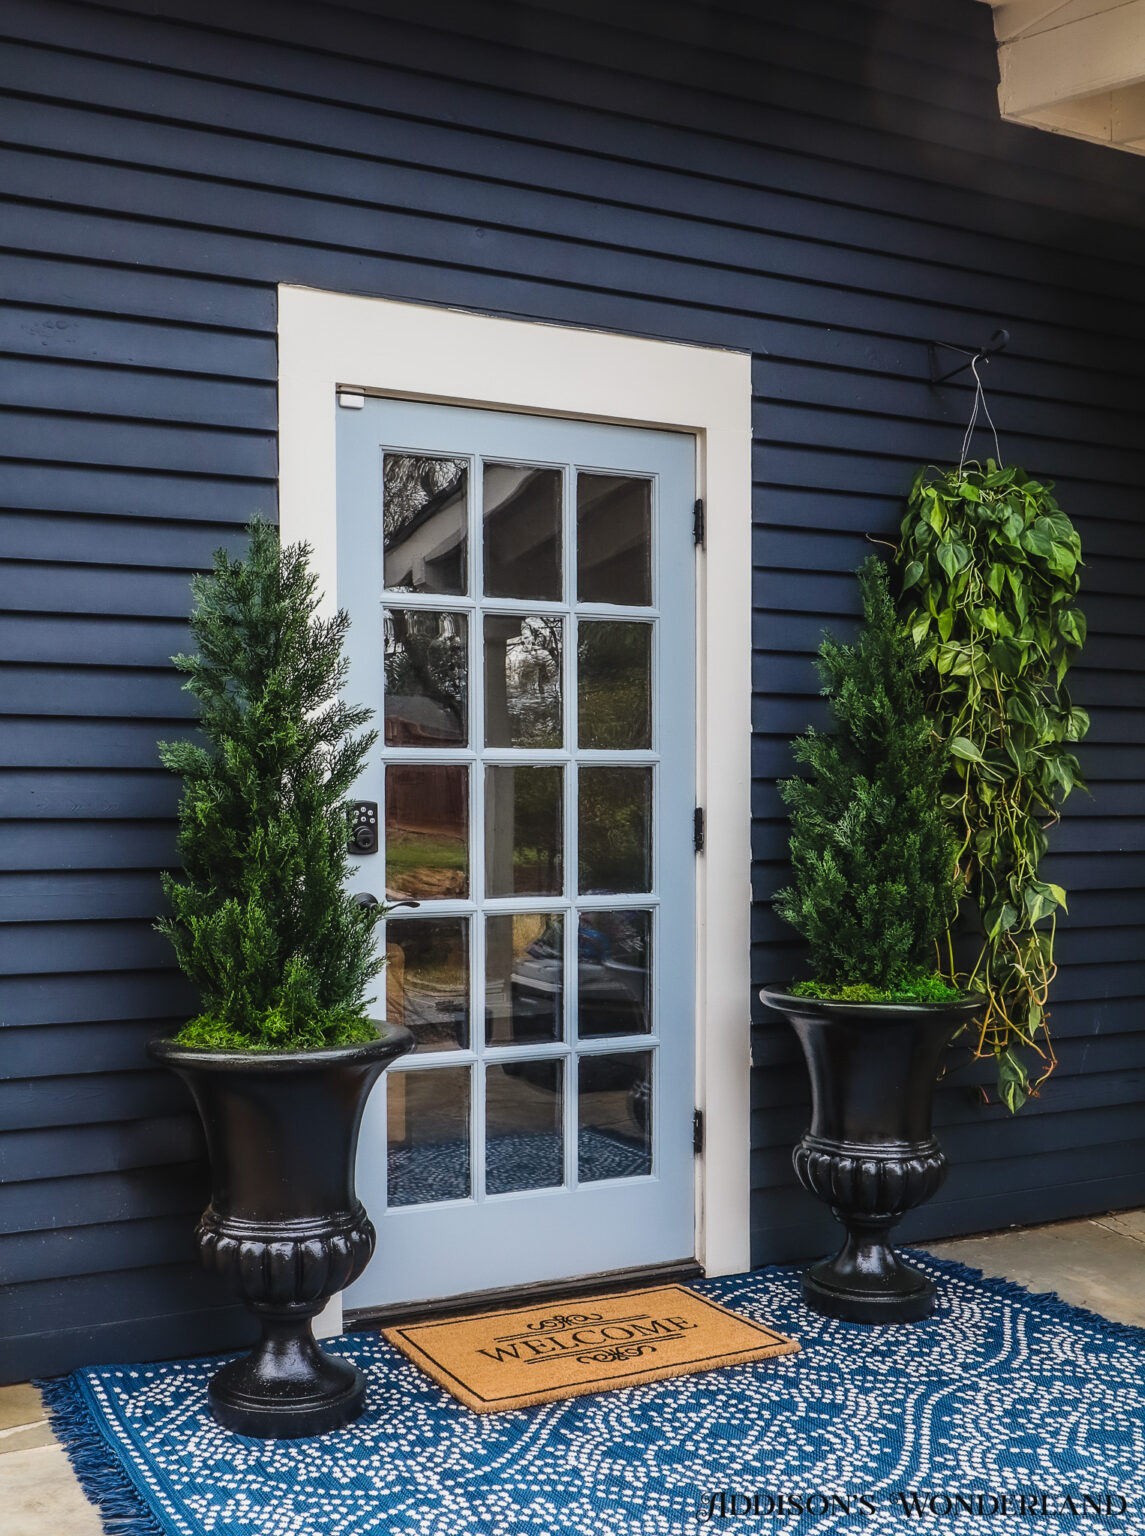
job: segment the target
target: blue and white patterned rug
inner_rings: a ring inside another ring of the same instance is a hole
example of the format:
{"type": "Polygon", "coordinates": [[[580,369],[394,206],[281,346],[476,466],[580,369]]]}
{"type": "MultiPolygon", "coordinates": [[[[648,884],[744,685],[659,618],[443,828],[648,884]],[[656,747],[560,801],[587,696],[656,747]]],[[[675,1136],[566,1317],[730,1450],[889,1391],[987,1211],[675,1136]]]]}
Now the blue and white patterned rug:
{"type": "Polygon", "coordinates": [[[674,1536],[700,1531],[835,1532],[1145,1532],[1145,1331],[1116,1324],[917,1252],[912,1257],[939,1281],[935,1317],[921,1324],[877,1329],[827,1320],[803,1308],[795,1269],[771,1269],[697,1284],[698,1291],[801,1340],[801,1354],[498,1415],[474,1415],[374,1334],[348,1334],[333,1346],[368,1372],[367,1410],[357,1423],[320,1440],[271,1442],[244,1439],[217,1427],[208,1415],[204,1388],[217,1360],[96,1368],[45,1385],[56,1428],[82,1481],[117,1536],[674,1536]]]}

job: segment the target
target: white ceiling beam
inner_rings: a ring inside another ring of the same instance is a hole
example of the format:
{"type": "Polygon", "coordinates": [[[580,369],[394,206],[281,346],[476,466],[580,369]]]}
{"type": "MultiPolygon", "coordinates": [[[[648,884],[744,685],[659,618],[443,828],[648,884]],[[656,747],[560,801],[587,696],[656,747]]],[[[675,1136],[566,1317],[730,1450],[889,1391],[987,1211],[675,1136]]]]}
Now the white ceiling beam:
{"type": "Polygon", "coordinates": [[[999,47],[1000,83],[999,96],[1003,116],[1032,119],[1040,110],[1145,82],[1145,0],[1126,0],[1107,9],[1055,24],[1070,11],[1069,5],[1033,24],[1037,30],[1026,31],[999,47]]]}
{"type": "Polygon", "coordinates": [[[995,35],[999,43],[1012,41],[1028,33],[1039,32],[1112,9],[1128,0],[986,0],[993,7],[995,35]]]}
{"type": "Polygon", "coordinates": [[[1145,85],[1138,84],[1112,93],[1111,122],[1111,140],[1117,144],[1135,144],[1145,138],[1145,85]]]}

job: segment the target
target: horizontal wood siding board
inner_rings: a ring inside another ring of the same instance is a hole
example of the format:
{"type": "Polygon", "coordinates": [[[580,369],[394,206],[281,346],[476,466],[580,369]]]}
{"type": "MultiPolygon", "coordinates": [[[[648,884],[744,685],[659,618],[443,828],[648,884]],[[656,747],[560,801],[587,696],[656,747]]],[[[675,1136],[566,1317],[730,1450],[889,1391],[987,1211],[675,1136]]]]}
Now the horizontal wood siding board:
{"type": "Polygon", "coordinates": [[[0,1053],[0,1081],[29,1081],[37,1085],[51,1082],[55,1076],[136,1072],[146,1060],[145,1051],[148,1040],[174,1036],[185,1020],[182,1016],[174,1018],[114,1020],[4,1028],[0,1053]]]}
{"type": "MultiPolygon", "coordinates": [[[[1107,1039],[1120,1034],[1139,1035],[1142,1027],[1142,1011],[1137,998],[1095,997],[1071,1002],[1054,999],[1051,1012],[1057,1042],[1094,1038],[1107,1039]]],[[[796,1042],[786,1027],[775,1022],[771,1010],[761,1009],[753,1021],[751,1051],[753,1065],[765,1070],[753,1078],[753,1102],[767,1103],[782,1090],[770,1088],[771,1073],[778,1068],[790,1069],[793,1075],[786,1080],[785,1092],[807,1094],[806,1080],[796,1072],[800,1059],[796,1042]]],[[[1063,1077],[1052,1078],[1034,1108],[1040,1110],[1056,1105],[1056,1085],[1069,1077],[1068,1071],[1063,1077]]],[[[1086,1075],[1089,1058],[1082,1056],[1077,1059],[1077,1073],[1086,1075]]],[[[985,1080],[989,1063],[981,1063],[977,1069],[985,1080]]],[[[954,1083],[944,1083],[939,1090],[943,1093],[954,1083]]],[[[1128,1064],[1135,1068],[1139,1062],[1135,1059],[1128,1064]]],[[[960,1060],[957,1069],[966,1070],[960,1060]]]]}
{"type": "Polygon", "coordinates": [[[40,871],[0,873],[0,923],[64,922],[78,920],[108,920],[130,918],[151,920],[164,908],[158,873],[111,869],[85,872],[40,871]]]}
{"type": "MultiPolygon", "coordinates": [[[[1068,1083],[1076,1076],[1087,1081],[1102,1075],[1108,1079],[1101,1092],[1108,1097],[1114,1076],[1122,1075],[1131,1080],[1139,1070],[1145,1070],[1145,1033],[1140,1032],[1143,1020],[1138,1016],[1136,1030],[1095,1035],[1084,1031],[1074,1036],[1067,1028],[1057,1036],[1056,1047],[1059,1079],[1068,1083]]],[[[807,1093],[807,1078],[793,1034],[785,1026],[771,1026],[770,1038],[763,1038],[768,1025],[753,1037],[753,1063],[758,1066],[767,1064],[769,1072],[753,1085],[753,1107],[774,1109],[796,1097],[804,1103],[807,1093]]],[[[952,1047],[945,1060],[939,1098],[949,1116],[974,1124],[974,1114],[962,1115],[957,1106],[976,1096],[975,1084],[991,1084],[990,1063],[972,1061],[964,1039],[952,1047]]],[[[1032,1107],[1037,1114],[1060,1113],[1057,1099],[1048,1084],[1032,1107]]],[[[1022,1117],[1011,1117],[1015,1127],[1025,1123],[1022,1117]]]]}
{"type": "Polygon", "coordinates": [[[14,1188],[23,1182],[136,1169],[154,1169],[167,1165],[181,1165],[203,1157],[203,1140],[199,1118],[188,1106],[183,1114],[141,1118],[104,1125],[47,1126],[32,1130],[6,1132],[2,1140],[7,1187],[14,1188]]]}
{"type": "Polygon", "coordinates": [[[152,1070],[102,1074],[98,1076],[71,1074],[27,1081],[0,1081],[0,1124],[8,1132],[120,1122],[165,1114],[187,1115],[194,1112],[186,1087],[173,1073],[157,1068],[152,1070]]]}
{"type": "Polygon", "coordinates": [[[99,1273],[35,1281],[4,1288],[3,1302],[10,1327],[15,1336],[43,1327],[57,1309],[61,1300],[68,1299],[81,1315],[95,1316],[108,1323],[127,1321],[134,1316],[146,1315],[153,1295],[163,1293],[167,1307],[175,1311],[187,1311],[209,1305],[225,1307],[233,1300],[221,1276],[187,1262],[135,1268],[121,1273],[99,1273]]]}
{"type": "MultiPolygon", "coordinates": [[[[263,381],[273,384],[276,377],[276,354],[273,338],[248,332],[210,328],[202,324],[177,324],[125,318],[47,303],[28,305],[10,303],[0,315],[0,352],[9,358],[22,357],[156,372],[205,375],[230,382],[263,381]]],[[[92,304],[109,305],[111,284],[107,281],[89,296],[92,304]]]]}
{"type": "MultiPolygon", "coordinates": [[[[1049,1176],[1061,1181],[1095,1179],[1109,1173],[1109,1136],[1063,1148],[1052,1136],[1053,1125],[1039,1120],[1031,1121],[1019,1151],[1009,1150],[1009,1155],[971,1157],[963,1144],[961,1156],[952,1156],[943,1195],[948,1201],[971,1200],[977,1192],[988,1188],[992,1193],[1010,1192],[1015,1196],[1045,1187],[1049,1176]]],[[[1097,1111],[1092,1119],[1114,1121],[1120,1169],[1137,1171],[1145,1186],[1145,1140],[1135,1139],[1132,1109],[1097,1111]]],[[[791,1178],[790,1148],[752,1149],[752,1180],[754,1189],[787,1184],[791,1178]]],[[[954,1138],[948,1130],[943,1138],[948,1151],[954,1138]]],[[[1083,1112],[1077,1118],[1086,1123],[1090,1117],[1083,1112]]]]}
{"type": "Polygon", "coordinates": [[[196,996],[188,982],[171,969],[144,972],[127,970],[0,977],[0,1028],[37,1027],[87,1022],[93,1025],[130,1019],[177,1018],[184,1022],[195,1010],[196,996]]]}
{"type": "MultiPolygon", "coordinates": [[[[94,1320],[78,1326],[56,1326],[7,1339],[0,1371],[0,1383],[25,1381],[32,1377],[63,1375],[78,1367],[122,1361],[227,1352],[251,1345],[257,1336],[257,1325],[245,1309],[234,1305],[181,1314],[165,1310],[121,1322],[103,1323],[94,1320]]],[[[73,1318],[77,1315],[66,1297],[56,1310],[62,1317],[73,1318]]],[[[154,1305],[163,1307],[162,1283],[155,1287],[154,1305]]]]}
{"type": "Polygon", "coordinates": [[[0,1227],[5,1234],[91,1225],[171,1215],[193,1217],[205,1206],[209,1193],[204,1165],[198,1160],[183,1164],[160,1162],[144,1166],[7,1184],[0,1188],[0,1227]]]}
{"type": "Polygon", "coordinates": [[[54,358],[0,357],[0,406],[18,409],[96,415],[102,419],[119,416],[129,421],[165,421],[274,432],[277,419],[274,384],[239,382],[170,371],[130,369],[85,362],[75,363],[54,358]]]}
{"type": "Polygon", "coordinates": [[[175,621],[128,620],[120,616],[87,618],[77,617],[62,621],[58,615],[26,614],[0,615],[0,646],[8,659],[33,664],[58,663],[86,666],[134,666],[157,670],[168,664],[173,654],[191,649],[190,631],[186,623],[175,621]]]}
{"type": "MultiPolygon", "coordinates": [[[[1145,1155],[1132,1118],[1141,1098],[1145,828],[1139,753],[1145,744],[1145,521],[1141,518],[1145,221],[1139,161],[1000,122],[994,99],[996,58],[987,9],[968,0],[810,0],[801,8],[687,0],[349,0],[320,12],[302,0],[5,0],[0,77],[0,185],[13,200],[0,259],[0,538],[7,561],[0,624],[0,800],[9,819],[0,889],[0,1116],[12,1178],[0,1195],[0,1273],[14,1277],[24,1375],[104,1359],[229,1347],[249,1324],[188,1264],[190,1223],[206,1197],[200,1132],[177,1083],[148,1064],[146,1040],[175,1031],[196,1003],[152,923],[162,907],[159,872],[175,863],[175,782],[159,767],[156,740],[193,736],[193,709],[169,657],[186,644],[190,578],[221,544],[237,552],[251,514],[275,515],[276,284],[290,282],[754,352],[753,978],[791,974],[800,952],[769,904],[786,877],[787,829],[774,783],[792,772],[789,738],[825,717],[812,658],[824,626],[853,635],[858,605],[852,571],[875,539],[894,538],[916,464],[956,458],[972,396],[964,382],[932,386],[930,341],[973,346],[1004,324],[1013,340],[983,373],[1006,457],[1053,479],[1085,542],[1084,598],[1092,639],[1074,685],[1094,724],[1081,753],[1094,795],[1068,804],[1044,871],[1071,891],[1052,1003],[1061,1064],[1037,1101],[1017,1120],[973,1102],[989,1066],[958,1064],[939,1091],[936,1120],[960,1171],[907,1231],[956,1232],[1145,1199],[1145,1155]]],[[[806,1074],[788,1030],[753,1000],[754,1258],[803,1258],[830,1245],[835,1224],[793,1181],[788,1152],[806,1117],[806,1074]]]]}
{"type": "Polygon", "coordinates": [[[197,1260],[193,1223],[181,1215],[10,1235],[5,1244],[5,1281],[13,1287],[35,1281],[62,1281],[73,1277],[115,1272],[119,1270],[192,1263],[197,1260]]]}
{"type": "Polygon", "coordinates": [[[13,511],[0,514],[0,532],[9,558],[43,562],[112,564],[117,567],[155,567],[193,572],[211,569],[215,551],[222,548],[239,557],[246,546],[245,523],[249,514],[231,526],[214,522],[157,521],[154,502],[146,523],[99,512],[83,516],[67,513],[13,511]]]}
{"type": "MultiPolygon", "coordinates": [[[[133,518],[144,524],[154,520],[159,508],[165,521],[177,519],[210,526],[246,524],[255,510],[274,521],[277,508],[277,486],[268,480],[253,487],[245,480],[224,480],[212,475],[185,476],[102,466],[84,466],[0,459],[0,495],[6,508],[21,511],[82,514],[96,517],[133,518]]],[[[225,527],[219,541],[227,540],[225,527]]]]}
{"type": "Polygon", "coordinates": [[[190,719],[169,720],[157,726],[156,721],[32,716],[9,716],[0,735],[0,765],[7,767],[52,767],[56,768],[103,767],[149,768],[157,764],[157,734],[166,739],[199,739],[190,719]]]}
{"type": "MultiPolygon", "coordinates": [[[[1102,1070],[1109,1063],[1094,1062],[1091,1069],[1083,1057],[1072,1073],[1055,1075],[1052,1092],[1047,1088],[1029,1101],[1021,1117],[1013,1117],[992,1091],[989,1103],[984,1103],[972,1080],[989,1090],[992,1086],[985,1073],[956,1062],[943,1078],[936,1103],[935,1126],[944,1143],[973,1159],[978,1155],[977,1130],[983,1129],[982,1145],[989,1150],[998,1133],[985,1134],[987,1128],[1000,1123],[1010,1128],[1003,1133],[1020,1151],[1025,1121],[1072,1114],[1079,1110],[1099,1110],[1140,1104],[1145,1080],[1140,1038],[1135,1042],[1137,1054],[1128,1069],[1102,1070]]],[[[809,1106],[806,1072],[800,1061],[772,1069],[774,1081],[769,1081],[764,1092],[753,1096],[753,1139],[759,1147],[789,1148],[807,1127],[809,1106]]],[[[1060,1125],[1045,1132],[1051,1136],[1060,1132],[1060,1125]]]]}
{"type": "Polygon", "coordinates": [[[8,977],[54,971],[59,973],[156,969],[174,966],[173,952],[167,939],[155,931],[151,922],[123,921],[113,922],[8,924],[2,929],[4,939],[3,966],[8,977]]]}
{"type": "MultiPolygon", "coordinates": [[[[240,1306],[214,1307],[190,1313],[166,1311],[159,1284],[153,1303],[162,1310],[144,1317],[106,1324],[94,1321],[77,1326],[63,1326],[8,1339],[0,1372],[0,1382],[21,1382],[33,1377],[63,1375],[78,1367],[143,1359],[160,1359],[231,1352],[251,1345],[257,1337],[257,1326],[250,1313],[240,1306]]],[[[77,1316],[66,1300],[57,1310],[67,1318],[77,1316]]]]}

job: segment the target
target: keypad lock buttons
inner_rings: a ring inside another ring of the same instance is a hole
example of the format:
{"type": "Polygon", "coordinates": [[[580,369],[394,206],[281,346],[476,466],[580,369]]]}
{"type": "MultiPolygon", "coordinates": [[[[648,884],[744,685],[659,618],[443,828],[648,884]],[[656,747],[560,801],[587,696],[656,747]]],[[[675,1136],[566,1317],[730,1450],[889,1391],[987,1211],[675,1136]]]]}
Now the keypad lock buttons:
{"type": "Polygon", "coordinates": [[[373,854],[378,852],[379,845],[378,822],[378,802],[357,802],[352,808],[351,827],[349,845],[351,851],[361,854],[373,854]]]}

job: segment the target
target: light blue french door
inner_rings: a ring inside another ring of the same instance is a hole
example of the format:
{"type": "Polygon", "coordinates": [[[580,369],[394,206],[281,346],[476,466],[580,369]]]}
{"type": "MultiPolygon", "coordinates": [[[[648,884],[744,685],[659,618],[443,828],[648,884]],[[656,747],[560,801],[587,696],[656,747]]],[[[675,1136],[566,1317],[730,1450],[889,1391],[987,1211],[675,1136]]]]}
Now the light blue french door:
{"type": "Polygon", "coordinates": [[[382,736],[356,792],[378,831],[379,851],[355,854],[354,886],[397,904],[387,921],[379,1006],[414,1031],[416,1050],[390,1071],[369,1104],[358,1157],[358,1189],[379,1230],[377,1256],[345,1298],[352,1308],[418,1300],[674,1260],[693,1255],[694,909],[694,441],[689,435],[411,402],[368,398],[359,409],[338,409],[338,603],[351,614],[349,697],[374,706],[382,736]]]}

